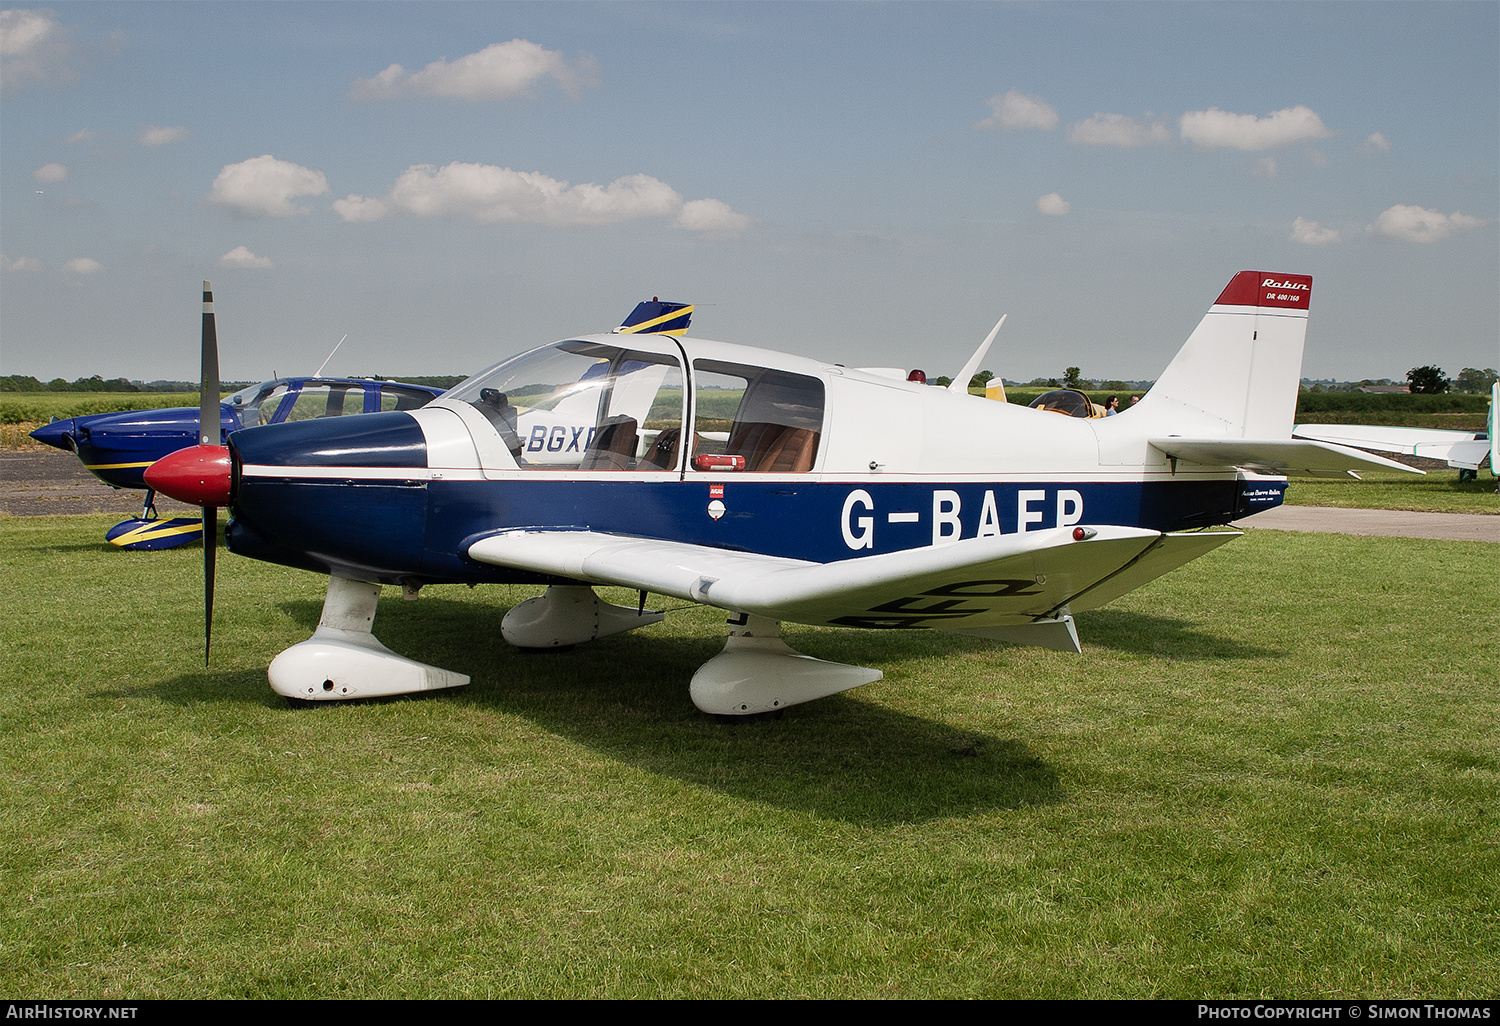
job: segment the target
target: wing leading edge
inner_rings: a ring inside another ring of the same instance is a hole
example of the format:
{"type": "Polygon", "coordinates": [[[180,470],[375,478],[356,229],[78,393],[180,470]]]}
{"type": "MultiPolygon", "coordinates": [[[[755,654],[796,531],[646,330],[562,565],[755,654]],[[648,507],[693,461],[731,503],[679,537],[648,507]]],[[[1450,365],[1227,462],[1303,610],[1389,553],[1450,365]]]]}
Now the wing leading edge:
{"type": "Polygon", "coordinates": [[[499,533],[472,544],[467,555],[480,562],[555,575],[594,584],[629,587],[783,621],[815,625],[875,628],[931,628],[969,631],[1026,625],[1099,606],[1240,535],[1227,531],[1164,534],[1137,528],[1101,526],[1057,529],[965,540],[943,545],[821,564],[669,541],[580,531],[521,530],[499,533]]]}

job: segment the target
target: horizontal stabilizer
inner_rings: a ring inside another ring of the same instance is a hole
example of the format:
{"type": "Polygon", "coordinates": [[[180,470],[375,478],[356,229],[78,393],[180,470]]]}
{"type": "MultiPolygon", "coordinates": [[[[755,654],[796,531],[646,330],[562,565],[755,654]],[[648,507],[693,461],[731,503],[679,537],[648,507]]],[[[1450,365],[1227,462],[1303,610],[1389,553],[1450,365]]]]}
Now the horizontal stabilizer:
{"type": "Polygon", "coordinates": [[[1255,472],[1280,475],[1306,474],[1315,476],[1381,469],[1397,470],[1420,475],[1424,472],[1397,462],[1337,444],[1300,439],[1192,438],[1170,436],[1149,438],[1149,444],[1170,457],[1200,465],[1237,467],[1255,472]]]}
{"type": "Polygon", "coordinates": [[[823,564],[661,540],[610,535],[585,531],[509,531],[482,539],[469,547],[468,556],[481,562],[600,584],[630,587],[775,619],[806,624],[882,628],[979,627],[1029,624],[1038,619],[1055,617],[1065,604],[1096,591],[1113,598],[1199,553],[1158,565],[1150,554],[1172,536],[1138,528],[1104,526],[1055,529],[981,538],[823,564]],[[1122,575],[1131,583],[1114,590],[1113,579],[1122,575]]]}

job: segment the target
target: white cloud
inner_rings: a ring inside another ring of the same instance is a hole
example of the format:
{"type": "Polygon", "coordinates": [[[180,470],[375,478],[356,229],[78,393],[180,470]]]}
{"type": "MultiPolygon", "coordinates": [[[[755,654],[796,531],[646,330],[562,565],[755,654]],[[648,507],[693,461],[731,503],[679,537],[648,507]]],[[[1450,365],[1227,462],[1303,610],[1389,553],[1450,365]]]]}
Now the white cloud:
{"type": "Polygon", "coordinates": [[[994,128],[1011,130],[1034,129],[1050,130],[1058,124],[1058,115],[1055,109],[1039,98],[1027,95],[1013,89],[1003,94],[994,96],[985,101],[992,107],[992,116],[976,123],[974,128],[994,128]]]}
{"type": "Polygon", "coordinates": [[[594,59],[584,54],[571,67],[559,51],[548,50],[535,43],[518,38],[504,43],[493,44],[475,53],[450,61],[443,59],[430,63],[421,71],[409,72],[399,64],[392,64],[373,78],[355,80],[349,97],[359,100],[385,100],[407,95],[436,96],[481,101],[494,101],[527,94],[540,79],[551,77],[570,96],[576,96],[583,86],[598,84],[598,70],[594,59]]]}
{"type": "Polygon", "coordinates": [[[1172,136],[1163,123],[1149,123],[1129,116],[1117,114],[1095,113],[1090,119],[1072,125],[1067,132],[1069,141],[1076,144],[1103,146],[1136,147],[1169,142],[1172,136]]]}
{"type": "Polygon", "coordinates": [[[1387,137],[1379,132],[1369,134],[1359,148],[1359,152],[1365,155],[1373,155],[1377,153],[1385,153],[1391,151],[1391,145],[1387,137]]]}
{"type": "Polygon", "coordinates": [[[362,197],[355,194],[351,194],[344,199],[334,201],[331,207],[345,222],[364,222],[382,220],[390,214],[388,206],[378,199],[362,197]]]}
{"type": "Polygon", "coordinates": [[[187,128],[182,126],[165,127],[147,126],[142,128],[138,136],[139,145],[146,147],[155,147],[179,141],[186,138],[191,134],[187,128]]]}
{"type": "Polygon", "coordinates": [[[1274,159],[1268,156],[1255,162],[1251,168],[1251,174],[1256,177],[1267,179],[1275,178],[1279,173],[1279,167],[1274,159]]]}
{"type": "Polygon", "coordinates": [[[240,269],[272,269],[275,265],[271,259],[264,257],[257,256],[244,245],[240,245],[219,258],[218,265],[225,268],[240,269]]]}
{"type": "Polygon", "coordinates": [[[33,171],[33,177],[36,181],[46,183],[56,183],[65,180],[69,174],[69,170],[65,165],[58,163],[49,163],[33,171]]]}
{"type": "Polygon", "coordinates": [[[1382,235],[1405,241],[1421,243],[1431,243],[1458,231],[1483,226],[1485,222],[1477,218],[1457,212],[1449,215],[1416,206],[1397,204],[1383,211],[1367,229],[1367,234],[1382,235]]]}
{"type": "Polygon", "coordinates": [[[517,221],[559,225],[600,224],[674,214],[681,208],[682,198],[667,184],[644,174],[623,177],[605,186],[589,183],[573,186],[537,172],[518,172],[509,168],[456,162],[439,169],[427,164],[411,167],[396,182],[386,200],[390,206],[421,216],[464,216],[483,224],[517,221]]]}
{"type": "Polygon", "coordinates": [[[1333,133],[1323,123],[1318,114],[1306,106],[1298,105],[1272,113],[1263,118],[1250,115],[1229,113],[1216,108],[1185,113],[1180,118],[1181,137],[1201,149],[1230,148],[1251,151],[1279,148],[1299,142],[1330,137],[1333,133]]]}
{"type": "Polygon", "coordinates": [[[1341,241],[1339,229],[1326,228],[1317,222],[1308,220],[1299,216],[1295,219],[1289,240],[1307,245],[1328,245],[1341,241]]]}
{"type": "Polygon", "coordinates": [[[406,169],[383,199],[351,194],[331,206],[346,222],[376,221],[400,212],[423,217],[452,216],[484,224],[524,222],[558,226],[598,225],[658,217],[677,217],[677,227],[717,234],[732,234],[749,226],[752,220],[714,198],[684,202],[680,194],[666,183],[645,174],[628,175],[603,186],[592,183],[573,185],[538,172],[523,172],[491,165],[455,162],[445,166],[415,165],[406,169]]]}
{"type": "Polygon", "coordinates": [[[91,258],[85,257],[70,259],[63,264],[61,269],[65,272],[83,275],[95,273],[103,269],[103,265],[91,258]]]}
{"type": "Polygon", "coordinates": [[[19,273],[34,272],[42,269],[42,264],[37,258],[26,256],[19,257],[12,260],[0,253],[0,271],[8,273],[19,273]]]}
{"type": "Polygon", "coordinates": [[[0,12],[0,86],[13,86],[29,79],[45,79],[50,76],[69,77],[70,73],[60,62],[67,50],[61,27],[51,12],[42,10],[10,9],[0,12]]]}
{"type": "Polygon", "coordinates": [[[1042,214],[1052,216],[1062,216],[1068,214],[1071,209],[1071,203],[1067,201],[1057,192],[1053,192],[1039,198],[1036,203],[1038,211],[1042,214]]]}
{"type": "Polygon", "coordinates": [[[685,230],[702,232],[712,236],[725,237],[735,235],[751,226],[753,220],[749,216],[735,212],[728,204],[716,199],[703,199],[684,202],[675,226],[685,230]]]}
{"type": "Polygon", "coordinates": [[[92,140],[94,133],[89,129],[85,127],[79,131],[65,138],[64,142],[68,144],[87,142],[92,140]]]}
{"type": "Polygon", "coordinates": [[[49,12],[35,10],[11,9],[0,11],[0,57],[11,58],[34,52],[48,37],[56,32],[58,25],[49,12]]]}
{"type": "Polygon", "coordinates": [[[283,217],[306,213],[308,208],[297,206],[290,202],[293,197],[321,195],[330,191],[325,176],[320,172],[277,159],[268,154],[224,167],[214,181],[209,201],[231,207],[238,214],[249,217],[270,216],[283,217]]]}

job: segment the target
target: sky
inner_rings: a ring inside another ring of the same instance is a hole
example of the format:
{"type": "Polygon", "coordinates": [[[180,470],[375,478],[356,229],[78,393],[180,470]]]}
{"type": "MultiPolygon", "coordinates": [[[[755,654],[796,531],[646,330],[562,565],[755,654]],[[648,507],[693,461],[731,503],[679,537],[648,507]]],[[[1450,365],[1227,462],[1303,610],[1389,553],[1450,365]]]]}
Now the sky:
{"type": "Polygon", "coordinates": [[[842,363],[954,374],[1002,313],[1009,317],[984,366],[1012,380],[1060,375],[1070,365],[1091,379],[1155,379],[1237,270],[1312,274],[1313,295],[1304,376],[1402,379],[1412,366],[1500,366],[1500,3],[1310,3],[85,3],[0,10],[0,374],[196,379],[200,281],[213,280],[225,379],[312,373],[346,333],[328,374],[465,374],[559,337],[612,329],[641,298],[697,303],[692,334],[842,363]]]}

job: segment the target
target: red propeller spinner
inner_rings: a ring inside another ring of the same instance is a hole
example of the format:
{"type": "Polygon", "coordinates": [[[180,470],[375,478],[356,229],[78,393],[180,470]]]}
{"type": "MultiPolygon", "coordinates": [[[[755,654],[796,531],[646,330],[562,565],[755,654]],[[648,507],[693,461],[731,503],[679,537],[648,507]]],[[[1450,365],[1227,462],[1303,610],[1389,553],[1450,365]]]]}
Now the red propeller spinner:
{"type": "Polygon", "coordinates": [[[198,445],[173,452],[157,461],[145,471],[145,481],[149,487],[180,501],[201,507],[228,507],[231,496],[231,462],[228,446],[216,445],[198,445]]]}

